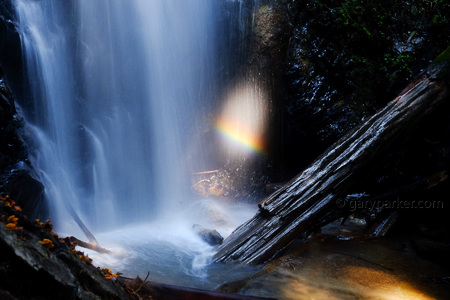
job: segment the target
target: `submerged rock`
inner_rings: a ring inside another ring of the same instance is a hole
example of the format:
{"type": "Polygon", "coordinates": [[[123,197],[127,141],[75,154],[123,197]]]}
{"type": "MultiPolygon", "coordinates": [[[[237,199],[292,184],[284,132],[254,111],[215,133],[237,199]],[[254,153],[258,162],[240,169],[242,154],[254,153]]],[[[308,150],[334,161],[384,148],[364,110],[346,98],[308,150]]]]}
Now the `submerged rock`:
{"type": "Polygon", "coordinates": [[[224,239],[220,234],[219,232],[214,229],[209,229],[205,228],[200,225],[196,224],[194,224],[192,228],[204,241],[213,246],[217,245],[221,245],[224,239]]]}

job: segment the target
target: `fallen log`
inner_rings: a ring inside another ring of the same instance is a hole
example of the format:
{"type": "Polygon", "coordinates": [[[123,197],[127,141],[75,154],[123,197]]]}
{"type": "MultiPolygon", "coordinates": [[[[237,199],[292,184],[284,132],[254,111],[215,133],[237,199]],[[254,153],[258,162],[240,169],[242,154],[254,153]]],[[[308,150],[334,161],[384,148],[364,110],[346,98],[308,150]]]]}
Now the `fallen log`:
{"type": "Polygon", "coordinates": [[[254,217],[236,229],[224,242],[213,258],[219,262],[239,261],[247,263],[261,263],[270,259],[297,238],[301,237],[305,238],[316,229],[347,214],[342,208],[345,204],[345,197],[351,189],[363,181],[373,167],[381,163],[390,147],[409,138],[422,120],[436,110],[448,97],[448,83],[450,76],[450,47],[439,56],[422,77],[407,87],[401,94],[368,120],[342,138],[299,175],[259,204],[259,209],[254,217]]]}
{"type": "Polygon", "coordinates": [[[378,215],[377,218],[370,227],[366,229],[366,235],[370,237],[382,237],[386,235],[389,230],[393,227],[398,216],[398,212],[395,210],[391,211],[385,211],[378,215]]]}

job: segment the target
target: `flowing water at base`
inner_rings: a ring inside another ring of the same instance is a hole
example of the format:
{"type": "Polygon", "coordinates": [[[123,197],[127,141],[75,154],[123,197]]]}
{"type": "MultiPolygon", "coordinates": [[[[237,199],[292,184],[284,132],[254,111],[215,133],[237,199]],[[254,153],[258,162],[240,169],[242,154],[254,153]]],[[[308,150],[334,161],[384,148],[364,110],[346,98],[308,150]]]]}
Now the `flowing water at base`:
{"type": "MultiPolygon", "coordinates": [[[[111,255],[90,254],[96,264],[131,277],[145,277],[149,271],[151,280],[195,287],[212,288],[224,281],[247,275],[254,268],[241,268],[212,264],[213,249],[192,232],[193,223],[216,230],[225,236],[253,214],[256,208],[247,209],[236,204],[230,206],[205,200],[195,202],[190,182],[192,174],[204,170],[208,156],[203,153],[203,148],[211,148],[214,153],[220,153],[222,149],[213,147],[216,136],[212,114],[216,114],[223,91],[222,80],[236,76],[228,73],[227,52],[216,49],[231,38],[222,34],[226,29],[220,27],[218,17],[229,12],[220,10],[222,1],[190,0],[140,0],[114,1],[92,0],[12,0],[23,47],[23,58],[28,78],[29,98],[23,106],[26,123],[36,138],[36,162],[45,186],[50,218],[60,236],[75,236],[82,239],[83,234],[72,219],[74,212],[95,235],[102,246],[114,250],[111,255]],[[213,133],[206,143],[196,143],[202,123],[213,133]]],[[[261,88],[255,81],[229,94],[221,120],[221,132],[256,152],[262,152],[260,138],[246,128],[261,130],[265,108],[261,88]]],[[[241,19],[243,2],[239,2],[239,17],[229,20],[241,19]]]]}
{"type": "Polygon", "coordinates": [[[164,283],[212,290],[222,283],[251,276],[258,268],[250,266],[235,266],[212,263],[212,256],[215,250],[199,238],[188,228],[172,227],[168,228],[157,224],[150,224],[143,226],[104,233],[98,236],[100,243],[113,252],[109,254],[99,254],[94,252],[86,251],[93,260],[95,265],[99,267],[108,267],[114,272],[122,272],[124,277],[134,278],[138,276],[143,279],[149,273],[149,280],[164,283]]]}
{"type": "Polygon", "coordinates": [[[116,231],[104,233],[98,236],[100,243],[111,250],[113,254],[102,254],[86,251],[93,259],[96,266],[109,268],[114,272],[124,272],[123,276],[134,278],[138,276],[143,279],[149,273],[148,280],[182,286],[213,290],[225,283],[232,292],[247,295],[290,300],[311,299],[361,299],[392,300],[396,299],[415,300],[450,299],[448,270],[440,264],[421,257],[412,247],[416,240],[426,245],[439,245],[437,241],[421,240],[416,236],[403,236],[387,239],[361,240],[338,240],[330,236],[313,240],[305,247],[295,242],[281,258],[273,261],[264,266],[251,266],[213,263],[211,259],[215,249],[205,243],[194,234],[188,224],[174,224],[170,226],[153,223],[116,231]],[[271,271],[256,273],[266,266],[271,271]],[[303,249],[299,255],[298,249],[303,249]]]}
{"type": "Polygon", "coordinates": [[[180,212],[169,222],[163,218],[147,223],[126,227],[122,229],[100,233],[96,237],[101,246],[110,250],[112,254],[101,254],[90,250],[80,249],[93,259],[93,264],[101,268],[108,267],[114,272],[122,272],[124,277],[134,278],[138,276],[143,279],[149,272],[149,280],[164,283],[211,290],[225,282],[246,278],[255,273],[261,267],[213,263],[212,257],[216,251],[216,247],[211,246],[202,240],[192,229],[193,224],[199,224],[207,228],[215,229],[225,238],[240,223],[254,213],[254,206],[235,204],[218,204],[210,200],[203,200],[192,204],[186,211],[180,212]]]}

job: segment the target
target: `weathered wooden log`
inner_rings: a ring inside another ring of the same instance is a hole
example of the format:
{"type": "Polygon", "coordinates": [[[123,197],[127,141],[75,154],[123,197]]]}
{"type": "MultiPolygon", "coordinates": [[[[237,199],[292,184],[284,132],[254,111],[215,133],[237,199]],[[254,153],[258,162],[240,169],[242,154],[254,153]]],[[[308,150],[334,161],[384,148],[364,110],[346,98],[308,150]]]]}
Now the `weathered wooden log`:
{"type": "Polygon", "coordinates": [[[398,216],[398,211],[394,210],[390,211],[385,211],[378,215],[376,219],[370,227],[366,229],[366,235],[370,237],[384,237],[391,228],[393,227],[398,216]]]}
{"type": "Polygon", "coordinates": [[[448,85],[450,70],[450,48],[448,48],[436,61],[420,79],[411,84],[401,94],[368,120],[345,136],[331,147],[309,167],[288,183],[259,204],[259,210],[254,217],[236,229],[224,242],[214,257],[217,262],[239,261],[247,263],[261,263],[270,259],[279,251],[287,247],[294,239],[307,236],[319,227],[345,214],[340,208],[345,205],[345,195],[368,175],[373,167],[380,163],[391,146],[410,137],[423,118],[428,116],[448,98],[448,85]]]}

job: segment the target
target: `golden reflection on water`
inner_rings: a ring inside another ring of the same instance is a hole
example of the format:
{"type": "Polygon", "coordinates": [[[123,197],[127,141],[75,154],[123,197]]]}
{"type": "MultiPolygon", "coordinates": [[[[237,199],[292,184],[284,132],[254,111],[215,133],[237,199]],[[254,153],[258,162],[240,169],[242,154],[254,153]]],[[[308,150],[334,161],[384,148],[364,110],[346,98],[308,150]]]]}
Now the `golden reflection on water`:
{"type": "Polygon", "coordinates": [[[383,271],[371,269],[366,267],[354,266],[348,266],[345,268],[343,282],[350,287],[355,290],[366,299],[384,299],[389,300],[400,299],[429,300],[434,298],[428,296],[422,292],[414,288],[413,286],[406,282],[401,280],[395,276],[383,271]]]}
{"type": "Polygon", "coordinates": [[[387,272],[366,267],[356,266],[344,266],[337,272],[331,271],[339,277],[334,276],[328,277],[330,270],[310,269],[306,277],[292,276],[288,276],[284,279],[284,283],[281,288],[283,296],[282,299],[294,300],[307,299],[328,299],[332,300],[351,299],[368,299],[391,300],[403,299],[406,300],[428,300],[435,299],[416,289],[410,284],[387,272]]]}

